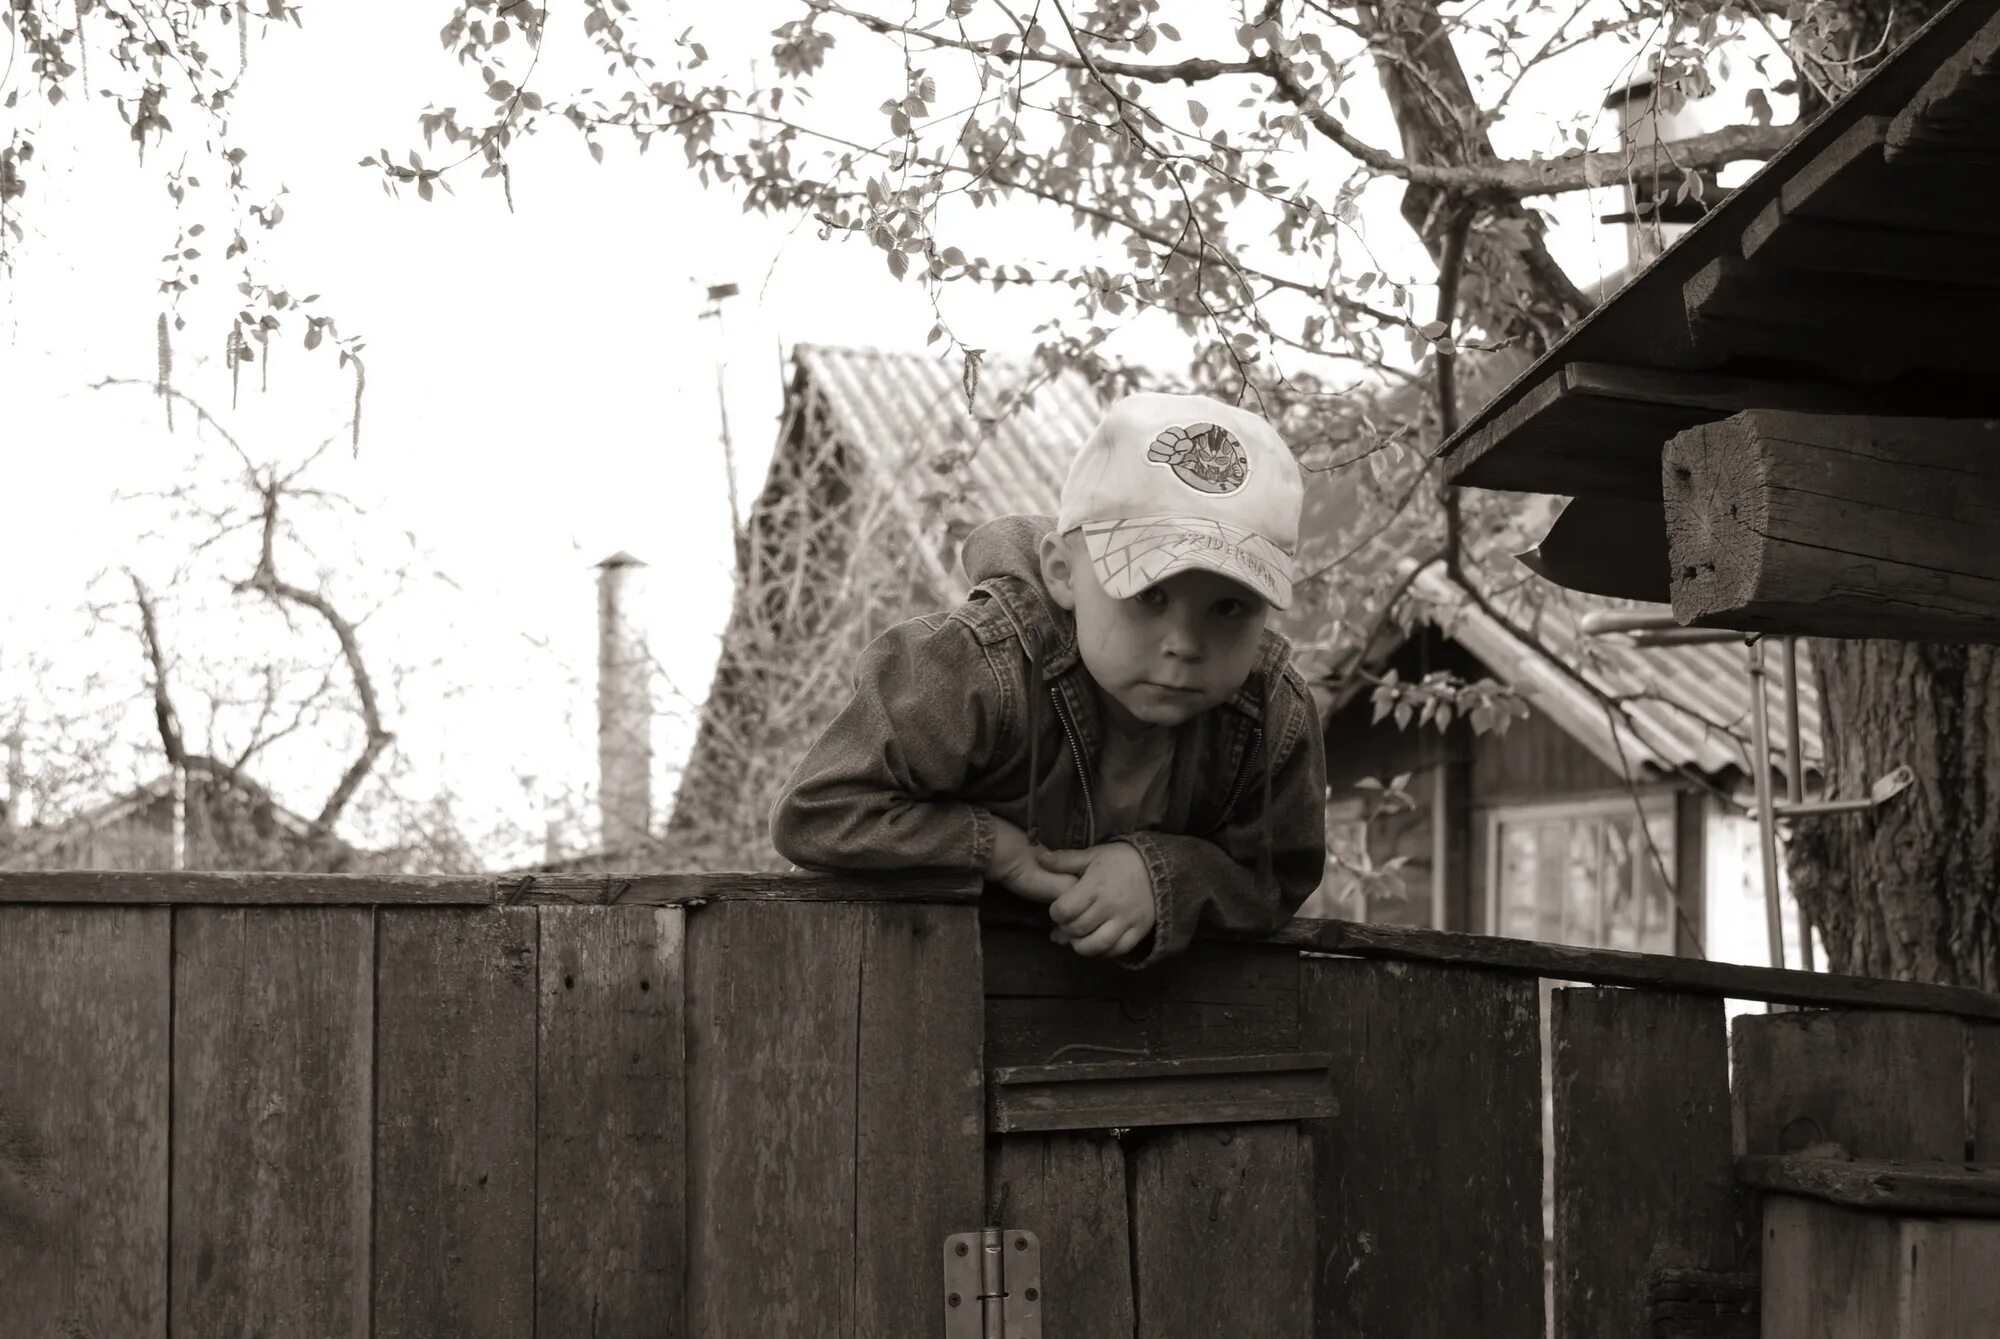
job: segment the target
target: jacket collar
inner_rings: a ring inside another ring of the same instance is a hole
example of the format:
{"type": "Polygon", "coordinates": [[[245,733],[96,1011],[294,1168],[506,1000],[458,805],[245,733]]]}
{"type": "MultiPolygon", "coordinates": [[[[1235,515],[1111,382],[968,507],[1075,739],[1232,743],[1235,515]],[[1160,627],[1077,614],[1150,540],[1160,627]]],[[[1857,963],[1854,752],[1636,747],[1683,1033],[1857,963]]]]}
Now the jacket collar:
{"type": "MultiPolygon", "coordinates": [[[[1000,576],[981,583],[980,588],[1000,603],[1024,644],[1028,657],[1040,660],[1045,682],[1053,682],[1081,665],[1073,614],[1058,605],[1040,583],[1013,576],[1000,576]]],[[[1259,656],[1246,681],[1225,705],[1262,724],[1264,720],[1265,684],[1282,676],[1291,657],[1288,640],[1272,629],[1264,630],[1259,656]]]]}

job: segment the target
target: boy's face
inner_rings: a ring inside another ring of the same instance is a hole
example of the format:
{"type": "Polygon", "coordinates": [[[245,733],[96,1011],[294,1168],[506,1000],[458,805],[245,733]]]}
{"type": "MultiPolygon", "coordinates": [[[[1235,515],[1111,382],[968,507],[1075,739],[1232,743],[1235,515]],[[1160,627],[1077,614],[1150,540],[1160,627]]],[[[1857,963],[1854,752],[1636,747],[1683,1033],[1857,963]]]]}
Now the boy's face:
{"type": "Polygon", "coordinates": [[[1263,599],[1242,585],[1207,570],[1180,571],[1127,599],[1115,599],[1104,592],[1079,538],[1051,535],[1043,540],[1041,556],[1044,580],[1058,603],[1075,614],[1080,656],[1118,723],[1128,729],[1148,725],[1174,726],[1235,696],[1257,661],[1269,609],[1263,599]]]}

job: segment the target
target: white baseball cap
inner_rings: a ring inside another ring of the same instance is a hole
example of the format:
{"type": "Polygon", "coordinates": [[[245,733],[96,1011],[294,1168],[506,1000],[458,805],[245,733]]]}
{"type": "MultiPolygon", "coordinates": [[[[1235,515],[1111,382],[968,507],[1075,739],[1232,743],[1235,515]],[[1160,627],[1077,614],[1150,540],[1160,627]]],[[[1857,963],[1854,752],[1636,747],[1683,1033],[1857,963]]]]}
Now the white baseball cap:
{"type": "Polygon", "coordinates": [[[1261,416],[1203,395],[1138,392],[1113,404],[1074,460],[1062,492],[1057,528],[1062,535],[1080,529],[1100,583],[1113,598],[1128,598],[1179,571],[1196,568],[1214,571],[1260,594],[1273,608],[1286,609],[1291,602],[1303,486],[1299,465],[1282,439],[1261,416]]]}

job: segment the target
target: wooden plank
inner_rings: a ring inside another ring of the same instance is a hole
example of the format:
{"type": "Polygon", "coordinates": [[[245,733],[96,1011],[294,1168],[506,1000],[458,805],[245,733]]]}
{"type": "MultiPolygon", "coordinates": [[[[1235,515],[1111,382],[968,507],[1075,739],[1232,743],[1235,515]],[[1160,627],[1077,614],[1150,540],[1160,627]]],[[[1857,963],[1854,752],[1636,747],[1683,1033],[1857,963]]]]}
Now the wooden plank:
{"type": "Polygon", "coordinates": [[[473,1333],[498,1339],[532,1333],[534,1291],[536,912],[528,908],[425,908],[378,912],[374,1335],[379,1339],[473,1333]]]}
{"type": "Polygon", "coordinates": [[[984,1163],[981,964],[978,918],[971,908],[876,906],[866,908],[858,996],[853,1239],[856,1333],[931,1335],[938,1325],[938,1253],[947,1235],[983,1227],[984,1163]]]}
{"type": "Polygon", "coordinates": [[[1299,1035],[1299,967],[1296,954],[1237,943],[1199,942],[1182,955],[1138,972],[1103,959],[1087,959],[1049,941],[1046,927],[1020,928],[988,923],[984,930],[987,1061],[1002,1066],[1126,1058],[1191,1058],[1295,1051],[1299,1035]]]}
{"type": "Polygon", "coordinates": [[[1211,1339],[1219,1335],[1253,1335],[1281,1339],[1307,1339],[1314,1331],[1315,1222],[1311,1144],[1298,1124],[1273,1123],[1161,1130],[1136,1140],[1130,1155],[1132,1237],[1137,1301],[1137,1339],[1211,1339]]]}
{"type": "Polygon", "coordinates": [[[1041,1244],[1044,1333],[1049,1336],[1124,1336],[1134,1334],[1131,1252],[1125,1153],[1120,1141],[1097,1134],[1056,1133],[1002,1137],[991,1142],[987,1221],[1009,1228],[1035,1232],[1041,1244]]]}
{"type": "Polygon", "coordinates": [[[813,873],[655,873],[516,876],[432,876],[140,871],[54,871],[29,873],[0,872],[0,904],[105,904],[473,906],[497,905],[690,905],[727,901],[866,902],[972,904],[981,899],[981,881],[965,875],[896,872],[873,875],[813,873]]]}
{"type": "Polygon", "coordinates": [[[2000,1221],[1989,1219],[1895,1217],[1782,1194],[1769,1197],[1766,1204],[1763,1297],[1763,1339],[1877,1339],[1881,1336],[1920,1336],[1924,1339],[1988,1339],[2000,1329],[2000,1221]]]}
{"type": "Polygon", "coordinates": [[[2000,312],[2000,291],[1943,284],[1918,285],[1895,279],[1850,274],[1831,285],[1824,277],[1757,266],[1733,255],[1719,257],[1689,279],[1684,289],[1685,312],[1698,357],[1709,366],[1743,358],[1770,359],[1864,382],[1881,381],[1914,369],[1973,373],[1983,368],[1977,345],[2000,312]],[[1879,332],[1891,328],[1908,329],[1922,336],[1884,341],[1879,332]]]}
{"type": "Polygon", "coordinates": [[[1968,1217],[2000,1217],[2000,1165],[1932,1162],[1897,1159],[1841,1159],[1808,1155],[1766,1155],[1748,1155],[1738,1160],[1737,1175],[1740,1181],[1764,1190],[1811,1197],[1853,1207],[1878,1211],[1968,1217]]]}
{"type": "Polygon", "coordinates": [[[623,907],[541,909],[537,1064],[535,1333],[621,1339],[683,1334],[687,1256],[683,916],[679,908],[623,907]]]}
{"type": "MultiPolygon", "coordinates": [[[[707,907],[689,925],[688,991],[690,1212],[690,1334],[697,1339],[753,1334],[772,1339],[812,1339],[855,1332],[855,1214],[860,964],[867,934],[863,908],[838,905],[779,906],[737,903],[707,907]]],[[[934,1263],[941,1241],[924,1251],[924,1263],[934,1263]]]]}
{"type": "Polygon", "coordinates": [[[1756,1272],[1661,1269],[1650,1277],[1647,1290],[1648,1312],[1641,1334],[1647,1339],[1760,1339],[1760,1277],[1756,1272]]]}
{"type": "Polygon", "coordinates": [[[170,926],[165,911],[129,909],[0,908],[0,1200],[0,1315],[8,1332],[36,1336],[165,1336],[167,1325],[170,926]]]}
{"type": "Polygon", "coordinates": [[[1873,115],[1861,117],[1832,144],[1794,171],[1779,192],[1787,213],[1852,223],[1991,236],[2000,232],[1992,183],[1981,174],[1942,170],[1908,159],[1891,164],[1883,154],[1892,117],[1873,115]]]}
{"type": "Polygon", "coordinates": [[[1885,135],[1884,154],[1891,164],[1913,162],[1959,170],[1989,172],[2000,165],[1993,129],[2000,106],[2000,16],[1991,17],[1968,42],[1938,65],[1918,91],[1895,116],[1885,135]]]}
{"type": "Polygon", "coordinates": [[[1984,1023],[1968,1022],[1965,1026],[1967,1044],[1966,1061],[1967,1118],[1969,1127],[1968,1159],[1984,1162],[2000,1162],[2000,1027],[1984,1023]]]}
{"type": "Polygon", "coordinates": [[[1920,418],[1862,418],[1755,410],[1678,434],[1665,447],[1665,503],[1674,613],[1681,622],[1841,637],[1901,637],[1938,641],[2000,641],[2000,553],[1990,541],[2000,522],[2000,421],[1920,418]]]}
{"type": "Polygon", "coordinates": [[[1698,994],[1814,1006],[1916,1011],[2000,1020],[2000,997],[1970,988],[1739,965],[1617,950],[1591,949],[1463,933],[1340,921],[1299,919],[1266,940],[1316,952],[1374,959],[1481,966],[1550,979],[1652,988],[1698,994]]]}
{"type": "Polygon", "coordinates": [[[989,1128],[996,1133],[1077,1129],[1105,1129],[1302,1119],[1330,1115],[1335,1104],[1324,1053],[1155,1062],[1140,1061],[998,1068],[988,1075],[989,1128]]]}
{"type": "MultiPolygon", "coordinates": [[[[1895,230],[1787,214],[1781,201],[1773,200],[1746,228],[1742,243],[1742,256],[1758,265],[1819,274],[1854,274],[1913,283],[2000,287],[2000,265],[1990,239],[1942,232],[1895,230]]],[[[1797,405],[1801,408],[1829,408],[1833,406],[1797,405]]],[[[1748,403],[1738,408],[1763,407],[1748,403]]]]}
{"type": "Polygon", "coordinates": [[[1554,1105],[1555,1335],[1560,1339],[1637,1333],[1648,1317],[1650,1276],[1662,1269],[1725,1271],[1735,1266],[1747,1244],[1735,1218],[1726,1032],[1720,999],[1617,989],[1569,989],[1554,991],[1551,1021],[1554,1105]]]}
{"type": "Polygon", "coordinates": [[[1309,1045],[1330,1052],[1343,1089],[1337,1116],[1309,1123],[1317,1168],[1318,1308],[1322,1334],[1480,1335],[1487,1339],[1541,1339],[1544,1329],[1539,1008],[1534,978],[1469,968],[1327,960],[1308,963],[1306,1029],[1309,1045]]]}
{"type": "Polygon", "coordinates": [[[374,924],[365,908],[187,908],[176,909],[174,989],[172,1328],[177,1335],[303,1334],[363,1337],[369,1333],[374,1015],[374,924]]]}
{"type": "Polygon", "coordinates": [[[1966,1156],[1963,1026],[1957,1020],[1918,1014],[1834,1011],[1738,1016],[1732,1027],[1733,1096],[1738,1152],[1749,1154],[1783,1154],[1831,1144],[1859,1158],[1907,1158],[1957,1162],[1966,1156]]]}

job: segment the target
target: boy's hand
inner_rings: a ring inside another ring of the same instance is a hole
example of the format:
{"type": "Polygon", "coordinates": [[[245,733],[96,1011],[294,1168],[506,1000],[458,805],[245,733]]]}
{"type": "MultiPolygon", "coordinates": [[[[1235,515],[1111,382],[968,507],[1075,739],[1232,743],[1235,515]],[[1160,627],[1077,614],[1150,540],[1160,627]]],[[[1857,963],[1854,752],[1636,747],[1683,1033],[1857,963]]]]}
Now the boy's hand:
{"type": "Polygon", "coordinates": [[[1075,876],[1044,863],[1050,852],[1029,841],[1023,829],[997,816],[991,816],[995,832],[994,848],[985,873],[986,880],[1000,885],[1019,896],[1042,903],[1052,903],[1072,890],[1077,882],[1075,876]]]}
{"type": "Polygon", "coordinates": [[[1150,878],[1142,856],[1130,843],[1115,841],[1081,850],[1043,851],[1041,858],[1046,867],[1076,876],[1074,886],[1055,899],[1050,908],[1060,936],[1066,936],[1077,953],[1084,956],[1122,956],[1136,946],[1155,927],[1156,909],[1150,878]]]}

